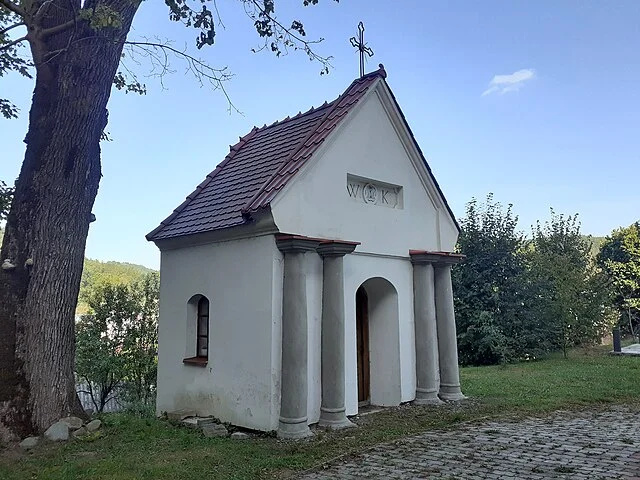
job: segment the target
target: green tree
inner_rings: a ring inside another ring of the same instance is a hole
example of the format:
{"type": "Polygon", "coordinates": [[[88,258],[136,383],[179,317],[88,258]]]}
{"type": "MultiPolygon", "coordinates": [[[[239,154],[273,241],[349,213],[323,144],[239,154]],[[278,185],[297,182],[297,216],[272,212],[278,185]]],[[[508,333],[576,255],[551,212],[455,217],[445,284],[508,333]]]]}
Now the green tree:
{"type": "Polygon", "coordinates": [[[130,323],[125,337],[124,350],[126,352],[125,377],[124,387],[127,401],[134,404],[151,405],[155,400],[155,395],[157,380],[158,319],[159,307],[159,273],[149,273],[129,288],[135,299],[137,311],[134,321],[130,323]]]}
{"type": "Polygon", "coordinates": [[[87,303],[89,294],[95,290],[99,285],[108,284],[124,283],[129,284],[141,280],[148,273],[154,272],[153,270],[140,265],[122,262],[109,261],[105,262],[97,260],[85,258],[82,273],[78,301],[78,306],[76,312],[80,314],[86,313],[88,309],[87,303]]]}
{"type": "Polygon", "coordinates": [[[597,258],[598,263],[609,278],[614,297],[614,304],[621,317],[626,319],[626,323],[629,327],[630,333],[637,335],[640,331],[640,222],[636,222],[628,227],[615,230],[604,240],[597,258]]]}
{"type": "MultiPolygon", "coordinates": [[[[0,0],[0,77],[11,70],[27,76],[35,72],[35,85],[29,117],[25,156],[15,189],[0,255],[4,259],[10,259],[15,269],[0,271],[0,439],[15,439],[46,428],[61,417],[73,413],[82,415],[81,405],[75,393],[73,370],[74,347],[74,316],[91,213],[101,177],[100,142],[107,124],[107,106],[112,86],[143,94],[146,88],[123,62],[128,62],[132,49],[152,62],[175,54],[199,80],[224,89],[222,82],[229,77],[225,69],[216,69],[187,52],[173,48],[168,42],[153,42],[130,38],[130,28],[142,2],[137,0],[0,0]]],[[[236,0],[239,11],[246,15],[264,42],[264,49],[278,55],[285,50],[301,49],[312,59],[321,61],[326,70],[327,60],[314,52],[302,24],[296,20],[285,24],[275,16],[275,0],[236,0]]],[[[199,49],[214,43],[218,18],[214,0],[165,0],[170,20],[181,23],[195,33],[195,47],[199,49]]],[[[1,99],[0,110],[7,117],[15,116],[18,112],[8,99],[1,99]]],[[[317,4],[319,0],[302,0],[303,6],[317,4]]]]}
{"type": "Polygon", "coordinates": [[[551,219],[543,224],[538,223],[533,230],[532,248],[529,255],[532,275],[537,284],[537,289],[542,307],[539,312],[543,324],[547,326],[555,344],[562,349],[565,358],[569,347],[597,342],[610,328],[611,319],[610,300],[604,277],[596,270],[591,254],[591,242],[580,233],[580,226],[577,215],[564,216],[556,213],[551,208],[551,219]]]}
{"type": "Polygon", "coordinates": [[[132,284],[118,283],[105,283],[98,286],[88,295],[90,313],[81,317],[76,326],[76,360],[75,365],[77,377],[84,382],[93,401],[96,411],[101,412],[108,401],[117,394],[124,401],[136,404],[149,404],[154,398],[157,368],[157,332],[159,277],[157,273],[149,273],[141,280],[132,284]]]}
{"type": "Polygon", "coordinates": [[[89,296],[90,314],[82,315],[76,326],[76,346],[75,367],[78,378],[86,385],[96,411],[101,413],[106,404],[119,390],[125,375],[125,359],[123,353],[123,348],[126,332],[126,322],[131,320],[135,313],[134,303],[129,294],[128,286],[123,284],[112,285],[108,284],[98,288],[89,296]]]}
{"type": "Polygon", "coordinates": [[[525,254],[526,242],[522,233],[517,230],[517,219],[510,204],[506,209],[489,194],[485,203],[480,206],[475,198],[467,204],[465,217],[460,220],[461,232],[458,242],[458,251],[466,256],[465,261],[453,269],[452,276],[455,294],[459,354],[462,364],[492,364],[539,355],[550,348],[548,341],[540,332],[535,320],[536,298],[532,291],[528,274],[525,254]]]}
{"type": "MultiPolygon", "coordinates": [[[[7,216],[9,209],[13,196],[13,189],[7,185],[4,181],[0,180],[0,221],[5,220],[7,216]]],[[[0,239],[1,242],[1,236],[0,239]]]]}

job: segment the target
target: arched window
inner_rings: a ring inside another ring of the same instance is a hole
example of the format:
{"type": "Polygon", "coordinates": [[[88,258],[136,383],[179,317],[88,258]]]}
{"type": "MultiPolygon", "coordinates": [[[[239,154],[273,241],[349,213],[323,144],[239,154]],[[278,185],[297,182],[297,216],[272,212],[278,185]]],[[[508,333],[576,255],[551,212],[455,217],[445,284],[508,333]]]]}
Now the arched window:
{"type": "Polygon", "coordinates": [[[197,333],[196,356],[199,358],[208,358],[208,346],[209,340],[208,336],[209,330],[209,300],[203,296],[199,300],[197,306],[197,333]]]}

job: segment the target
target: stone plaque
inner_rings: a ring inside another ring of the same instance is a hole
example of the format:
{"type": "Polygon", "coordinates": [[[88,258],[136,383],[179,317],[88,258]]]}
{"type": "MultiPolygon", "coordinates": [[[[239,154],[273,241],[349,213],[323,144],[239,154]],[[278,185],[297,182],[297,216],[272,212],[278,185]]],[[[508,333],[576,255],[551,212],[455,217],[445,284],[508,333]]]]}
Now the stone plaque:
{"type": "Polygon", "coordinates": [[[402,209],[403,208],[402,199],[402,186],[387,183],[362,177],[351,175],[347,175],[347,181],[346,188],[348,197],[352,200],[362,203],[379,206],[402,209]]]}

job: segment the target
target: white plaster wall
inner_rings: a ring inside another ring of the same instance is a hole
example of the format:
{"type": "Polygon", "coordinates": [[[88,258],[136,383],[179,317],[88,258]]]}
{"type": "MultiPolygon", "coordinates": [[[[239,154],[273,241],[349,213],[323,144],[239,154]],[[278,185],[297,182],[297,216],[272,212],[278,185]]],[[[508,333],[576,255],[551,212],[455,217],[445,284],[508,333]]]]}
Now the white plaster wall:
{"type": "Polygon", "coordinates": [[[282,256],[275,245],[272,235],[165,251],[161,252],[161,270],[157,412],[191,409],[202,415],[213,415],[224,421],[250,428],[268,430],[277,428],[279,409],[279,396],[282,269],[282,256]],[[210,300],[210,331],[208,364],[206,368],[183,364],[182,360],[187,356],[187,303],[194,294],[203,294],[210,300]]]}
{"type": "MultiPolygon", "coordinates": [[[[415,399],[415,343],[413,301],[413,279],[412,265],[408,259],[354,254],[345,256],[344,267],[345,273],[345,395],[347,415],[354,415],[358,412],[357,389],[357,362],[355,294],[359,286],[369,279],[379,277],[384,278],[394,286],[397,292],[398,306],[398,324],[394,327],[386,324],[386,328],[396,328],[398,334],[394,336],[394,343],[388,347],[399,352],[399,392],[390,391],[383,395],[385,399],[399,399],[398,403],[415,399]]],[[[386,386],[392,386],[396,382],[391,380],[386,386]]],[[[371,372],[372,381],[376,372],[371,372]]],[[[376,361],[371,359],[372,368],[376,361]]],[[[370,319],[370,329],[374,327],[370,319]]],[[[376,347],[384,348],[384,344],[376,347]]],[[[372,383],[372,396],[374,386],[372,383]]]]}
{"type": "Polygon", "coordinates": [[[280,411],[281,387],[282,345],[282,313],[283,297],[284,271],[284,257],[280,251],[274,252],[274,258],[272,274],[272,317],[271,346],[271,402],[270,407],[271,429],[277,428],[280,411]]]}
{"type": "Polygon", "coordinates": [[[409,249],[415,249],[452,251],[457,238],[457,230],[445,209],[436,206],[424,186],[378,95],[374,92],[367,96],[351,115],[350,119],[330,137],[330,141],[276,198],[272,203],[272,215],[280,231],[315,237],[341,239],[361,242],[358,251],[407,256],[409,249]],[[396,209],[359,202],[349,197],[347,190],[347,174],[403,186],[403,209],[396,209]]]}

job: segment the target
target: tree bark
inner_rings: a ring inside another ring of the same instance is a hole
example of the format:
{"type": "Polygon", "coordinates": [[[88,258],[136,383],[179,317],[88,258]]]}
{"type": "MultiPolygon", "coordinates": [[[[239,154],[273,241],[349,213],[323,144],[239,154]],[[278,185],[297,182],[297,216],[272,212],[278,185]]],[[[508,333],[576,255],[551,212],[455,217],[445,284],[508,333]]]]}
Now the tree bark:
{"type": "MultiPolygon", "coordinates": [[[[0,440],[11,441],[33,433],[40,433],[62,417],[72,414],[85,415],[75,390],[74,366],[75,344],[75,313],[91,212],[98,189],[101,174],[99,141],[108,119],[106,107],[126,36],[139,3],[131,0],[104,1],[121,15],[122,24],[119,29],[92,30],[83,22],[70,29],[40,41],[31,39],[30,44],[36,68],[36,80],[30,113],[25,156],[7,221],[0,262],[7,260],[16,268],[0,269],[0,440]]],[[[68,22],[75,13],[67,8],[70,1],[50,7],[41,27],[48,28],[68,22]]]]}

